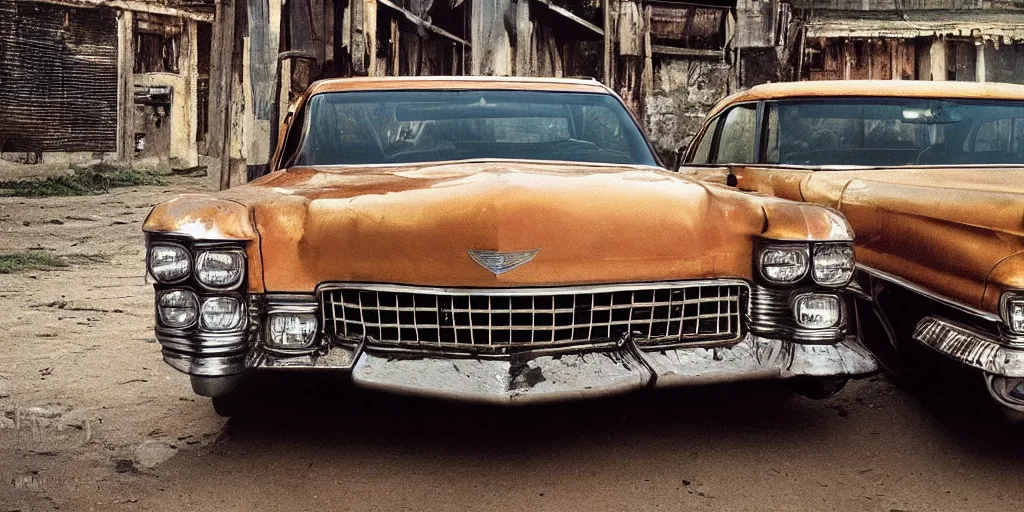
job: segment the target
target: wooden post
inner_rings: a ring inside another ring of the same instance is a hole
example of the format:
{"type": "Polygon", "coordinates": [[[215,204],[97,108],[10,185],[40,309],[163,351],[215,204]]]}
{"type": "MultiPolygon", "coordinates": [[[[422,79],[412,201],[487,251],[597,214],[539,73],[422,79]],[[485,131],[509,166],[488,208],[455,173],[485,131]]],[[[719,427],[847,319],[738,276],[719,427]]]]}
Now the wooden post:
{"type": "Polygon", "coordinates": [[[937,37],[931,44],[929,51],[929,66],[930,80],[941,81],[947,80],[947,50],[945,41],[937,37]]]}
{"type": "Polygon", "coordinates": [[[133,29],[134,19],[132,11],[122,10],[118,19],[117,29],[118,43],[118,80],[117,84],[118,92],[117,110],[116,155],[117,160],[129,163],[133,162],[135,149],[134,130],[134,116],[135,112],[133,75],[134,69],[134,46],[133,29]]]}
{"type": "Polygon", "coordinates": [[[516,35],[515,48],[515,76],[531,76],[535,74],[532,68],[531,36],[530,7],[529,0],[519,0],[511,5],[515,5],[515,31],[516,35]]]}
{"type": "Polygon", "coordinates": [[[975,81],[980,82],[986,82],[986,73],[985,50],[986,45],[984,40],[975,41],[976,49],[975,81]]]}
{"type": "Polygon", "coordinates": [[[183,130],[187,134],[186,145],[187,150],[182,157],[188,166],[194,166],[198,164],[198,148],[196,144],[198,125],[198,82],[199,78],[198,63],[198,30],[197,21],[186,19],[184,23],[183,39],[180,56],[182,63],[180,67],[182,76],[185,86],[184,97],[179,101],[187,101],[186,109],[187,113],[185,121],[186,125],[183,130]]]}
{"type": "Polygon", "coordinates": [[[227,189],[230,185],[231,115],[230,110],[232,92],[231,81],[235,25],[235,11],[234,0],[221,0],[217,5],[216,19],[213,29],[214,51],[211,56],[211,84],[215,84],[216,88],[211,87],[211,91],[216,91],[220,94],[211,94],[211,100],[217,98],[215,102],[211,101],[211,145],[219,159],[219,189],[227,189]]]}
{"type": "Polygon", "coordinates": [[[390,20],[390,39],[391,43],[390,52],[391,66],[388,72],[390,76],[399,76],[400,72],[400,62],[401,58],[400,43],[400,33],[398,19],[393,16],[390,20]]]}
{"type": "Polygon", "coordinates": [[[363,24],[363,29],[366,51],[369,57],[369,64],[367,67],[367,72],[369,76],[378,76],[383,70],[377,70],[377,32],[377,0],[351,0],[354,1],[364,1],[363,24]]]}
{"type": "Polygon", "coordinates": [[[608,88],[612,86],[613,41],[613,33],[612,20],[610,10],[613,0],[602,0],[603,26],[604,33],[603,42],[603,68],[602,81],[608,88]]]}

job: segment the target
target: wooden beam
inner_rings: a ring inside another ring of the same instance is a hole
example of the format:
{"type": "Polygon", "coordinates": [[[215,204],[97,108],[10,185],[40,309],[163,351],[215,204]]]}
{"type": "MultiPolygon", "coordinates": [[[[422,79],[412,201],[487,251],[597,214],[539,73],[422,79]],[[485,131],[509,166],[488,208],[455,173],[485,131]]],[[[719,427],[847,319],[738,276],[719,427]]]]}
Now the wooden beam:
{"type": "Polygon", "coordinates": [[[379,2],[379,4],[389,8],[403,15],[407,20],[415,25],[420,26],[435,33],[460,44],[466,45],[467,47],[471,46],[470,42],[434,25],[411,12],[401,7],[389,0],[367,0],[371,2],[379,2]]]}
{"type": "MultiPolygon", "coordinates": [[[[547,8],[547,9],[553,13],[561,16],[585,29],[586,29],[601,37],[604,37],[605,33],[603,29],[569,11],[566,9],[553,4],[548,0],[532,0],[547,8]]],[[[387,0],[381,0],[382,2],[387,0]]]]}
{"type": "Polygon", "coordinates": [[[652,43],[651,48],[652,53],[657,54],[696,58],[719,59],[723,59],[725,55],[724,49],[722,50],[697,49],[683,48],[661,45],[653,45],[652,43]]]}
{"type": "Polygon", "coordinates": [[[215,13],[199,12],[161,5],[159,4],[135,0],[12,0],[16,2],[35,3],[43,3],[82,8],[108,7],[118,10],[162,15],[190,19],[195,21],[212,22],[215,18],[215,13]]]}

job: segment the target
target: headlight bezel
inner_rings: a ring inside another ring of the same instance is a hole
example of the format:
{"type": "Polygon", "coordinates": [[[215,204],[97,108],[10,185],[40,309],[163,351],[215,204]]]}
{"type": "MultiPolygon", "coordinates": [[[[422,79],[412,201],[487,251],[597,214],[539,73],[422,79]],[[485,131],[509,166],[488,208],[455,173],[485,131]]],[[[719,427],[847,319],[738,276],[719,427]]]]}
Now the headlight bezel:
{"type": "Polygon", "coordinates": [[[811,252],[810,275],[815,284],[825,287],[832,288],[839,288],[848,285],[852,280],[853,276],[856,271],[856,257],[854,248],[852,242],[818,242],[811,245],[811,252]],[[843,279],[839,281],[831,282],[819,280],[817,268],[818,251],[832,249],[834,248],[848,249],[850,258],[850,270],[848,275],[843,279]]]}
{"type": "Polygon", "coordinates": [[[1001,319],[1004,327],[1011,336],[1018,337],[1024,337],[1024,329],[1018,330],[1014,328],[1011,319],[1011,312],[1010,308],[1015,304],[1020,304],[1024,310],[1024,292],[1020,291],[1008,291],[1003,293],[1000,299],[1000,305],[999,310],[1001,319]]]}
{"type": "Polygon", "coordinates": [[[181,331],[196,328],[199,322],[200,312],[202,302],[194,290],[184,288],[177,287],[159,291],[156,296],[155,305],[156,315],[158,323],[161,327],[181,331]],[[194,316],[190,322],[178,325],[173,325],[167,321],[166,317],[163,312],[162,300],[166,297],[176,293],[182,293],[188,296],[193,306],[194,316]]]}
{"type": "Polygon", "coordinates": [[[248,271],[248,261],[246,252],[242,248],[232,247],[222,247],[196,248],[192,273],[197,286],[203,289],[211,291],[226,291],[238,289],[246,280],[248,271]],[[210,284],[202,280],[200,276],[200,262],[211,254],[234,254],[239,256],[241,261],[239,271],[239,277],[233,282],[223,285],[210,284]]]}
{"type": "Polygon", "coordinates": [[[196,325],[201,332],[219,334],[237,332],[244,330],[248,313],[246,302],[240,297],[230,294],[220,294],[199,297],[199,303],[198,320],[196,325]],[[238,306],[238,319],[236,323],[228,328],[216,329],[207,324],[205,310],[207,304],[219,300],[229,300],[235,302],[238,306]]]}
{"type": "Polygon", "coordinates": [[[765,243],[759,244],[756,249],[755,260],[755,264],[759,277],[767,283],[774,286],[793,286],[805,280],[811,268],[811,252],[810,245],[804,242],[789,243],[778,241],[765,241],[765,243]],[[790,280],[780,280],[772,279],[767,273],[765,269],[765,255],[770,251],[786,251],[799,254],[803,259],[803,270],[794,278],[790,280]]]}
{"type": "Polygon", "coordinates": [[[147,244],[146,253],[146,268],[147,274],[153,278],[158,283],[166,285],[174,285],[182,283],[190,279],[193,275],[195,267],[195,262],[193,254],[189,247],[176,241],[168,240],[159,240],[147,244]],[[162,247],[167,247],[180,250],[185,253],[187,264],[187,269],[181,277],[174,279],[161,279],[153,270],[153,250],[162,247]]]}
{"type": "Polygon", "coordinates": [[[846,313],[842,298],[834,292],[807,291],[796,293],[790,298],[790,306],[794,321],[799,329],[811,331],[823,331],[839,328],[845,324],[845,317],[846,313]],[[825,299],[833,301],[835,305],[835,319],[832,323],[822,326],[811,326],[801,322],[799,316],[800,312],[798,306],[802,301],[811,300],[821,300],[825,299]]]}

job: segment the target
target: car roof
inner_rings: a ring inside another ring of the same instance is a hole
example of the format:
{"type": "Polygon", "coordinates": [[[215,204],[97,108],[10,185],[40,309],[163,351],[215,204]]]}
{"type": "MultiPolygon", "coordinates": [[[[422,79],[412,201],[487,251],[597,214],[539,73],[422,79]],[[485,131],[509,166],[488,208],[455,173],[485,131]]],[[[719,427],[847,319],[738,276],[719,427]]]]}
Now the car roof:
{"type": "Polygon", "coordinates": [[[734,94],[722,101],[709,115],[714,115],[732,104],[752,101],[799,98],[845,97],[876,97],[974,99],[1001,100],[1024,100],[1024,85],[1001,83],[995,83],[900,80],[827,80],[818,81],[784,82],[760,85],[734,94]]]}
{"type": "Polygon", "coordinates": [[[430,77],[368,77],[327,79],[316,82],[309,87],[308,94],[313,95],[326,92],[388,90],[471,90],[476,89],[499,90],[513,90],[598,93],[610,94],[611,90],[599,81],[592,79],[518,77],[469,76],[434,76],[430,77]]]}

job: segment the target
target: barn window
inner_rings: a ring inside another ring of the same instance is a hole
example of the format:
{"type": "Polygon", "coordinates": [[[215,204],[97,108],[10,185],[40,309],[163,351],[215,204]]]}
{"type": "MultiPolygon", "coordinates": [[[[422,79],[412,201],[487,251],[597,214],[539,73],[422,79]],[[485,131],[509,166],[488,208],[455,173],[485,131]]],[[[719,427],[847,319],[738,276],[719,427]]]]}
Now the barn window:
{"type": "Polygon", "coordinates": [[[179,59],[182,24],[180,19],[171,17],[152,15],[146,15],[139,13],[134,25],[134,36],[135,50],[134,73],[150,73],[155,72],[178,73],[180,69],[178,63],[179,59]]]}

